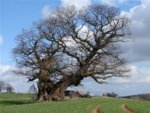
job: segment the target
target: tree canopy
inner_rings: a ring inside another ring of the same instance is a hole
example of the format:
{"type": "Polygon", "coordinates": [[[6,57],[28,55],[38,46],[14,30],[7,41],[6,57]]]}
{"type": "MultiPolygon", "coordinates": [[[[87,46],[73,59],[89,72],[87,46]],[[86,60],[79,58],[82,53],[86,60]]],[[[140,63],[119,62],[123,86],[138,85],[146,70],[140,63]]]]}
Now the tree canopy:
{"type": "Polygon", "coordinates": [[[33,28],[29,30],[23,30],[23,32],[17,36],[16,40],[17,46],[13,49],[13,53],[15,61],[19,68],[16,73],[27,76],[29,81],[38,80],[38,92],[37,101],[58,100],[64,100],[64,91],[70,86],[78,86],[85,77],[90,77],[99,83],[104,83],[106,79],[113,77],[125,77],[130,70],[127,68],[125,59],[121,57],[120,46],[122,42],[125,42],[130,33],[128,30],[128,19],[124,16],[120,15],[119,10],[113,7],[108,6],[104,5],[92,5],[85,9],[79,10],[72,6],[70,7],[61,7],[56,9],[49,18],[40,21],[34,24],[33,28]]]}

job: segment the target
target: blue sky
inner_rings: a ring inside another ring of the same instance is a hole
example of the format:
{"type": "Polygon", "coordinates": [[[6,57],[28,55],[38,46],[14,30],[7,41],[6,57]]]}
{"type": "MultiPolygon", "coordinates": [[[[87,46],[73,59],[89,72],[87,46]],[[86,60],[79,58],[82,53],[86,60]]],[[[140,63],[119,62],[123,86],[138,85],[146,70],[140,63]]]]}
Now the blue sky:
{"type": "Polygon", "coordinates": [[[53,8],[59,5],[60,3],[60,1],[54,0],[0,0],[0,34],[4,39],[3,38],[4,43],[3,44],[0,48],[0,63],[3,64],[8,64],[10,65],[12,61],[11,60],[10,58],[11,54],[10,52],[13,47],[15,46],[14,39],[20,32],[22,29],[26,29],[31,27],[33,22],[43,18],[42,15],[42,8],[46,5],[48,4],[53,8]]]}
{"type": "Polygon", "coordinates": [[[83,81],[84,84],[90,85],[90,87],[84,87],[85,91],[90,91],[93,93],[99,93],[111,91],[115,91],[122,95],[125,94],[130,94],[147,92],[150,88],[148,86],[150,83],[149,71],[150,69],[150,34],[148,31],[150,23],[149,21],[150,17],[150,13],[149,8],[150,4],[150,0],[0,0],[0,79],[6,82],[10,82],[12,84],[16,87],[15,92],[26,92],[28,88],[32,83],[26,85],[26,79],[22,79],[21,77],[12,76],[9,72],[15,65],[12,59],[11,52],[12,48],[15,47],[15,37],[20,33],[22,29],[27,29],[32,27],[32,23],[41,19],[46,18],[46,16],[50,15],[50,11],[55,8],[61,6],[70,5],[74,5],[78,8],[94,3],[101,3],[120,8],[121,13],[127,15],[132,21],[130,27],[132,33],[133,31],[132,39],[135,40],[126,44],[124,48],[126,54],[125,56],[129,61],[129,65],[132,69],[132,73],[130,78],[126,80],[122,79],[113,80],[109,80],[108,84],[104,85],[99,85],[88,79],[83,81]],[[121,89],[124,88],[128,89],[131,87],[136,90],[126,93],[121,89]],[[100,89],[93,90],[96,85],[100,89]],[[142,86],[146,87],[143,90],[142,86]]]}

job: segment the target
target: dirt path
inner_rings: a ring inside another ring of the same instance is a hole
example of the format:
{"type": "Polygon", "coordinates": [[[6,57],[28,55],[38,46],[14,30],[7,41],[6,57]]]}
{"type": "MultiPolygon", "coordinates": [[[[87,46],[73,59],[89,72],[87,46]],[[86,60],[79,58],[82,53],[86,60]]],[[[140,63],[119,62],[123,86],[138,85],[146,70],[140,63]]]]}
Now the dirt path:
{"type": "Polygon", "coordinates": [[[100,106],[96,106],[93,110],[92,113],[100,113],[100,110],[101,112],[100,106]]]}
{"type": "Polygon", "coordinates": [[[137,113],[135,111],[130,108],[125,104],[121,104],[121,107],[125,112],[130,113],[137,113]]]}

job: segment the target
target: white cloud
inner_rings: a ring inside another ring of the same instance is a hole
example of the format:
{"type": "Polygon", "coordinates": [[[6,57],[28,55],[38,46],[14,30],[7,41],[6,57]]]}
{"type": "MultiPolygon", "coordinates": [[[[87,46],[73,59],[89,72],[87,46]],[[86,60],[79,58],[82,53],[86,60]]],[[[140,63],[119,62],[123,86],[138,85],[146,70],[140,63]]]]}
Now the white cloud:
{"type": "Polygon", "coordinates": [[[8,65],[0,65],[0,74],[2,74],[8,71],[13,69],[14,68],[8,65]]]}
{"type": "Polygon", "coordinates": [[[86,7],[91,4],[91,0],[61,0],[63,6],[69,6],[73,5],[78,9],[83,9],[81,8],[86,7]]]}
{"type": "MultiPolygon", "coordinates": [[[[83,9],[81,8],[86,7],[91,4],[91,0],[61,0],[61,5],[64,6],[72,6],[72,5],[76,7],[78,9],[83,9]]],[[[51,16],[52,15],[52,11],[53,9],[49,6],[51,5],[45,5],[42,10],[42,14],[44,18],[47,18],[51,16]]]]}
{"type": "Polygon", "coordinates": [[[126,47],[127,58],[128,58],[130,62],[149,61],[150,61],[149,55],[150,57],[150,52],[148,52],[150,47],[150,34],[149,30],[150,22],[150,12],[149,8],[150,4],[150,0],[141,0],[141,4],[135,6],[128,11],[122,11],[122,14],[124,14],[128,16],[131,21],[130,26],[131,27],[129,27],[132,34],[130,38],[134,40],[126,45],[128,45],[128,47],[126,47]]]}
{"type": "Polygon", "coordinates": [[[44,18],[49,18],[47,17],[51,16],[51,12],[52,10],[49,5],[45,5],[42,10],[42,14],[44,18]]]}
{"type": "Polygon", "coordinates": [[[140,1],[144,4],[143,5],[147,4],[145,5],[149,6],[150,5],[150,1],[148,0],[142,0],[140,1]]]}
{"type": "Polygon", "coordinates": [[[29,86],[32,86],[30,85],[34,83],[27,83],[27,79],[24,77],[18,75],[18,76],[13,73],[12,70],[16,69],[15,68],[11,66],[7,65],[0,65],[0,81],[5,81],[3,82],[12,84],[13,88],[14,86],[15,92],[28,92],[29,86]]]}
{"type": "Polygon", "coordinates": [[[3,43],[3,38],[0,34],[0,45],[4,44],[3,43]]]}
{"type": "MultiPolygon", "coordinates": [[[[138,67],[134,65],[131,65],[133,66],[129,66],[131,67],[131,71],[130,75],[132,75],[128,78],[116,78],[118,79],[114,78],[116,79],[112,79],[108,82],[114,83],[118,83],[120,84],[123,83],[130,83],[128,84],[133,83],[141,83],[145,84],[146,83],[150,83],[150,74],[149,76],[150,71],[150,67],[149,66],[145,67],[138,67]]],[[[138,64],[141,65],[141,63],[138,64]]]]}
{"type": "Polygon", "coordinates": [[[112,6],[117,6],[121,5],[129,0],[101,0],[101,3],[104,4],[112,6]]]}
{"type": "Polygon", "coordinates": [[[150,14],[149,7],[150,1],[148,0],[147,2],[143,2],[146,0],[143,0],[141,4],[142,5],[138,5],[130,9],[128,13],[127,11],[126,13],[131,20],[132,21],[131,24],[131,29],[133,33],[133,35],[140,37],[144,37],[143,36],[145,37],[150,36],[150,32],[147,31],[150,30],[146,28],[149,28],[150,22],[149,23],[150,18],[150,14]]]}
{"type": "Polygon", "coordinates": [[[136,74],[137,72],[138,71],[136,66],[132,65],[133,66],[129,66],[131,70],[131,74],[136,74]]]}

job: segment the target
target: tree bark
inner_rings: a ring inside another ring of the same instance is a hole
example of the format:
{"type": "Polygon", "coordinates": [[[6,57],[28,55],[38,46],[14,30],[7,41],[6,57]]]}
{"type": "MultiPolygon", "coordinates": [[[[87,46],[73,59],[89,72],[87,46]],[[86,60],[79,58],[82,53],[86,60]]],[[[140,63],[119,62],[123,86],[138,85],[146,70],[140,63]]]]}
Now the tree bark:
{"type": "Polygon", "coordinates": [[[47,85],[48,86],[47,84],[43,82],[39,82],[38,85],[38,89],[37,102],[49,101],[50,99],[50,94],[49,96],[48,92],[49,94],[48,89],[47,85]]]}
{"type": "Polygon", "coordinates": [[[54,89],[51,95],[52,95],[52,100],[55,101],[60,101],[65,99],[64,91],[68,88],[69,84],[69,82],[65,81],[60,81],[54,88],[54,89]]]}
{"type": "Polygon", "coordinates": [[[38,88],[37,101],[38,102],[49,101],[51,98],[50,93],[53,86],[52,87],[52,82],[49,78],[47,70],[41,69],[40,76],[39,77],[38,86],[37,84],[38,88]]]}
{"type": "Polygon", "coordinates": [[[79,85],[81,81],[84,77],[78,76],[80,77],[78,77],[74,75],[70,76],[72,77],[66,77],[63,79],[58,83],[56,84],[58,85],[54,86],[54,90],[51,95],[52,95],[52,100],[57,101],[59,101],[64,100],[65,94],[64,96],[64,91],[70,86],[72,85],[77,86],[79,85]]]}

